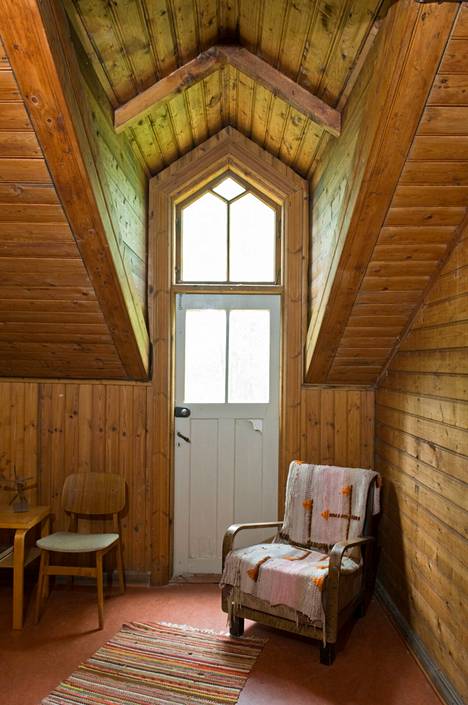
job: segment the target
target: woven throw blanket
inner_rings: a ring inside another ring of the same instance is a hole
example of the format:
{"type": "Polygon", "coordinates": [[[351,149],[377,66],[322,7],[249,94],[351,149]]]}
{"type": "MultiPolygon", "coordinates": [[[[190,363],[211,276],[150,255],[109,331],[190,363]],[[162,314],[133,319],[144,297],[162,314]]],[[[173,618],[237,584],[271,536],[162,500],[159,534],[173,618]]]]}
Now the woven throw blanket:
{"type": "MultiPolygon", "coordinates": [[[[322,598],[328,574],[329,558],[326,553],[294,547],[284,543],[266,543],[231,551],[227,556],[221,583],[222,588],[226,585],[233,587],[233,601],[239,600],[239,592],[244,592],[266,601],[272,605],[285,605],[302,613],[315,623],[323,625],[324,617],[322,598]]],[[[344,558],[342,565],[344,572],[355,572],[359,566],[350,558],[344,558]]]]}
{"type": "Polygon", "coordinates": [[[365,518],[368,494],[371,483],[375,480],[373,514],[380,512],[379,495],[380,476],[374,471],[367,469],[347,468],[306,464],[299,461],[293,461],[290,466],[287,483],[285,515],[283,525],[279,533],[280,540],[307,547],[314,545],[333,546],[337,541],[361,536],[365,518]]]}

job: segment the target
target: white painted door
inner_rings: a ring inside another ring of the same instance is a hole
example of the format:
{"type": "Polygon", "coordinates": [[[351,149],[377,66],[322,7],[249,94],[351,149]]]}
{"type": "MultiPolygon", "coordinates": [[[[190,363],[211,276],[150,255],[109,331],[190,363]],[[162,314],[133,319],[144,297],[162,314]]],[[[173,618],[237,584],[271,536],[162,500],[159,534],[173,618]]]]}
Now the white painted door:
{"type": "Polygon", "coordinates": [[[221,569],[221,551],[224,532],[231,523],[240,522],[276,520],[277,516],[277,492],[279,424],[280,324],[280,297],[267,295],[202,295],[178,294],[176,304],[176,406],[187,406],[192,411],[189,418],[175,418],[174,544],[174,575],[189,573],[219,573],[221,569]]]}

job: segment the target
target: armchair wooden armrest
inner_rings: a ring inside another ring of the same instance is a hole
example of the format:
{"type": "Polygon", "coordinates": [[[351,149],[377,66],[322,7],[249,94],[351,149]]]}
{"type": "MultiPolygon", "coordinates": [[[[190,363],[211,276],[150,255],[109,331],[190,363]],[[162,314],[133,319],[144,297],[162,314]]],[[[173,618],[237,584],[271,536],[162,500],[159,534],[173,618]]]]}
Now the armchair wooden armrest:
{"type": "MultiPolygon", "coordinates": [[[[369,544],[370,549],[375,539],[373,536],[368,536],[339,542],[334,545],[330,553],[330,557],[327,587],[326,622],[327,641],[331,643],[335,643],[338,626],[339,597],[339,589],[342,559],[346,550],[353,547],[369,544]]],[[[369,562],[365,559],[364,563],[369,562]]],[[[366,571],[364,567],[364,576],[366,571]]]]}
{"type": "Polygon", "coordinates": [[[226,557],[232,549],[235,537],[240,531],[250,529],[258,529],[274,527],[278,528],[283,525],[283,521],[271,521],[269,522],[248,523],[242,524],[233,524],[226,530],[223,541],[222,560],[222,567],[224,567],[226,557]]]}

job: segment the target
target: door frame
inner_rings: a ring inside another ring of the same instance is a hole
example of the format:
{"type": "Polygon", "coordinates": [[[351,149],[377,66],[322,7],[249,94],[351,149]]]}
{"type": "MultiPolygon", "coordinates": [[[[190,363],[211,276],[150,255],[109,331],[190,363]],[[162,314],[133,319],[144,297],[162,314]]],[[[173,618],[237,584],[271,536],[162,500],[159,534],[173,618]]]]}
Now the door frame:
{"type": "Polygon", "coordinates": [[[174,475],[173,456],[175,373],[175,307],[176,293],[273,293],[281,295],[281,324],[278,504],[278,515],[282,517],[289,460],[299,457],[301,444],[301,390],[304,374],[304,347],[307,323],[309,232],[308,182],[267,152],[231,127],[227,127],[150,180],[149,259],[149,322],[153,351],[153,377],[151,393],[148,397],[148,427],[153,429],[148,445],[151,480],[151,578],[153,584],[166,584],[172,573],[173,545],[173,487],[174,475]],[[263,286],[241,286],[232,285],[209,287],[174,284],[175,213],[177,204],[217,176],[231,170],[282,207],[282,278],[280,284],[263,286]]]}

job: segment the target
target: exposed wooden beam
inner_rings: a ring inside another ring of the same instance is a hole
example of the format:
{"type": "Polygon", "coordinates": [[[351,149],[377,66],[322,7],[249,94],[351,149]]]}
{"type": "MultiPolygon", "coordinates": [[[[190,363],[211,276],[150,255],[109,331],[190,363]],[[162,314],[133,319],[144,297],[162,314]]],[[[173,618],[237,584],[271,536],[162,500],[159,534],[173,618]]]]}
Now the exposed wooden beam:
{"type": "Polygon", "coordinates": [[[118,133],[140,118],[157,103],[166,101],[207,76],[215,70],[227,64],[231,65],[294,107],[334,136],[339,136],[341,128],[341,114],[318,97],[304,88],[277,69],[243,47],[233,46],[215,45],[159,81],[115,110],[114,125],[118,133]]]}
{"type": "Polygon", "coordinates": [[[306,346],[306,378],[308,382],[321,383],[328,381],[328,375],[390,204],[423,110],[458,8],[453,4],[422,6],[408,0],[393,4],[383,21],[373,48],[373,67],[365,97],[357,95],[359,100],[366,100],[360,124],[347,117],[352,110],[353,92],[347,104],[342,140],[353,145],[348,159],[344,161],[333,144],[323,158],[324,167],[314,183],[314,194],[326,194],[325,208],[333,212],[333,226],[327,229],[326,235],[334,245],[330,255],[323,259],[322,266],[325,270],[324,283],[313,305],[306,346]],[[336,194],[337,184],[344,192],[336,194]]]}
{"type": "Polygon", "coordinates": [[[128,280],[115,232],[110,218],[82,112],[85,100],[80,79],[80,70],[70,37],[68,21],[62,5],[51,0],[0,0],[0,10],[2,18],[2,38],[32,121],[45,155],[47,164],[119,355],[126,373],[129,377],[140,379],[147,375],[149,364],[149,339],[143,315],[134,298],[132,288],[128,280]]]}

